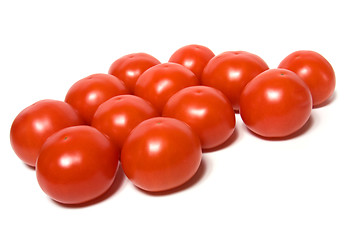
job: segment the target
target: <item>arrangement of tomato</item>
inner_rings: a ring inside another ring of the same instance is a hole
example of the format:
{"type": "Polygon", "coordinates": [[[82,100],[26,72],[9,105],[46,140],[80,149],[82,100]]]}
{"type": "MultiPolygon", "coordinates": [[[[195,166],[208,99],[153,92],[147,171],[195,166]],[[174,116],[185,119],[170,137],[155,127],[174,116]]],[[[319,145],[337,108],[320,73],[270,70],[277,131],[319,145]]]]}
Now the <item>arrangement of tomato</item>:
{"type": "Polygon", "coordinates": [[[235,113],[240,114],[243,122],[254,135],[266,138],[280,138],[290,136],[300,130],[308,120],[314,107],[324,106],[333,94],[335,87],[335,76],[333,68],[324,57],[314,51],[297,51],[284,58],[276,69],[270,69],[263,59],[252,53],[241,51],[229,51],[216,55],[207,47],[199,45],[187,45],[174,52],[167,63],[163,63],[147,53],[134,53],[119,58],[112,63],[108,73],[93,74],[78,81],[69,88],[64,101],[54,100],[41,100],[21,111],[14,120],[10,132],[10,139],[13,150],[24,163],[35,168],[38,182],[43,191],[52,199],[63,204],[77,204],[87,202],[98,197],[107,191],[113,183],[120,164],[127,178],[137,187],[146,191],[154,192],[170,190],[185,183],[195,175],[202,161],[202,151],[221,146],[231,137],[235,129],[236,122],[235,113]]]}

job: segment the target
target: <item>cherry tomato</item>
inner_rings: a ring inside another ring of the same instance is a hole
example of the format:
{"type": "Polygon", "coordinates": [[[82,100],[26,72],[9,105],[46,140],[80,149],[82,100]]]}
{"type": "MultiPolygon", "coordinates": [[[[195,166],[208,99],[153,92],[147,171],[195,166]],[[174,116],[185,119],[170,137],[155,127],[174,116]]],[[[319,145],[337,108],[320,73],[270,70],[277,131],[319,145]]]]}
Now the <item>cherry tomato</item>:
{"type": "Polygon", "coordinates": [[[161,112],[164,106],[167,101],[173,94],[182,89],[189,86],[198,85],[199,81],[193,72],[181,65],[174,63],[164,63],[152,67],[143,73],[139,78],[136,84],[135,89],[135,95],[136,95],[152,103],[155,108],[160,112],[161,112]]]}
{"type": "Polygon", "coordinates": [[[95,112],[99,105],[114,96],[128,93],[127,89],[123,82],[116,77],[112,75],[108,74],[93,74],[74,83],[68,91],[65,98],[65,101],[74,107],[79,113],[87,124],[91,124],[92,119],[95,112]]]}
{"type": "Polygon", "coordinates": [[[266,137],[285,137],[297,131],[306,123],[310,116],[312,107],[312,98],[308,87],[301,78],[291,71],[283,69],[271,69],[260,74],[247,84],[242,93],[240,101],[240,114],[244,122],[248,128],[257,134],[266,137]]]}
{"type": "Polygon", "coordinates": [[[132,182],[136,186],[147,191],[162,191],[174,188],[181,185],[189,180],[196,172],[201,162],[201,158],[202,154],[201,149],[200,140],[194,132],[188,125],[178,119],[158,117],[145,120],[133,129],[124,144],[121,155],[121,161],[122,167],[126,175],[132,182]]]}
{"type": "Polygon", "coordinates": [[[294,72],[305,81],[309,88],[311,92],[313,100],[313,105],[317,106],[323,103],[333,94],[335,87],[336,82],[335,78],[335,74],[333,69],[330,63],[321,55],[312,51],[308,51],[303,50],[294,52],[289,55],[279,64],[279,68],[282,68],[290,70],[294,72]]]}
{"type": "Polygon", "coordinates": [[[108,100],[99,106],[99,107],[95,113],[92,123],[92,126],[96,128],[104,134],[108,136],[114,144],[121,148],[125,140],[134,127],[144,120],[154,117],[158,117],[158,113],[150,103],[143,99],[133,95],[119,95],[108,100]]]}
{"type": "Polygon", "coordinates": [[[172,62],[180,64],[186,67],[192,71],[197,77],[199,79],[201,79],[202,73],[204,69],[204,68],[211,58],[213,58],[215,55],[210,49],[204,46],[198,45],[192,44],[194,45],[188,45],[183,47],[179,49],[173,53],[168,62],[172,62]]]}
{"type": "Polygon", "coordinates": [[[230,102],[222,92],[214,88],[203,86],[193,86],[181,90],[170,98],[164,108],[163,112],[163,116],[176,118],[185,122],[197,133],[200,139],[202,148],[205,149],[215,147],[225,142],[233,133],[235,126],[235,114],[230,102]]]}
{"type": "Polygon", "coordinates": [[[10,132],[10,140],[13,149],[19,158],[25,163],[30,166],[35,166],[36,160],[40,149],[45,140],[51,135],[61,129],[71,126],[83,124],[82,120],[75,110],[68,104],[64,102],[55,100],[42,100],[33,104],[26,108],[17,115],[12,124],[10,132]]]}
{"type": "Polygon", "coordinates": [[[89,126],[76,126],[63,129],[49,137],[43,145],[37,161],[36,170],[36,174],[38,182],[43,191],[50,197],[58,202],[66,204],[76,204],[85,202],[93,199],[99,196],[103,193],[110,187],[114,180],[118,165],[119,152],[104,135],[94,128],[89,126]]]}
{"type": "Polygon", "coordinates": [[[109,69],[108,73],[117,77],[124,82],[130,93],[134,93],[134,88],[137,80],[141,74],[151,67],[155,65],[160,64],[160,61],[148,54],[144,53],[132,53],[134,54],[129,54],[122,57],[113,62],[109,69]]]}
{"type": "Polygon", "coordinates": [[[239,110],[239,101],[241,92],[248,82],[260,73],[268,69],[267,64],[261,58],[254,54],[242,51],[229,51],[218,55],[211,59],[206,66],[203,73],[202,78],[202,84],[216,88],[222,91],[229,99],[235,111],[239,110]]]}

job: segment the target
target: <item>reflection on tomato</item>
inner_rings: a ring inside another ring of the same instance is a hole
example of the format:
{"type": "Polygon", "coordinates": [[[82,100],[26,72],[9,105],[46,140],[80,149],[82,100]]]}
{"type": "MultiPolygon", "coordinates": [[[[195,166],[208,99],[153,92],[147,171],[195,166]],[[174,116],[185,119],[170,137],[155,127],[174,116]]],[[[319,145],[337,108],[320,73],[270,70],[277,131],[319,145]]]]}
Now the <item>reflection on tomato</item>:
{"type": "Polygon", "coordinates": [[[235,126],[235,114],[230,102],[222,92],[214,88],[203,86],[193,86],[181,90],[170,98],[164,108],[163,112],[163,116],[176,118],[185,122],[197,133],[200,139],[202,148],[205,149],[215,147],[225,142],[233,133],[235,126]]]}
{"type": "Polygon", "coordinates": [[[99,107],[95,113],[92,123],[92,126],[96,128],[104,134],[108,136],[114,144],[121,148],[125,140],[134,127],[144,120],[154,117],[158,117],[158,113],[150,103],[143,99],[133,95],[119,95],[108,100],[99,106],[99,107]]]}
{"type": "Polygon", "coordinates": [[[189,180],[196,172],[201,162],[201,149],[200,140],[188,125],[179,120],[171,118],[158,117],[149,119],[139,124],[130,134],[124,144],[121,155],[121,161],[122,167],[126,175],[132,182],[136,186],[147,191],[162,191],[174,188],[181,185],[189,180]]]}
{"type": "Polygon", "coordinates": [[[135,91],[135,95],[136,95],[152,103],[155,108],[160,112],[161,112],[165,104],[170,97],[177,92],[182,89],[189,86],[198,85],[199,81],[193,72],[183,66],[179,64],[173,63],[164,63],[152,67],[143,73],[139,78],[136,84],[135,91]]]}
{"type": "Polygon", "coordinates": [[[247,84],[242,93],[240,101],[240,112],[242,119],[248,128],[259,135],[266,137],[285,137],[297,131],[306,123],[310,116],[312,107],[312,101],[311,94],[307,86],[300,77],[291,71],[283,69],[271,69],[260,74],[247,84]]]}
{"type": "Polygon", "coordinates": [[[65,101],[74,107],[79,113],[87,124],[91,124],[92,119],[95,112],[99,105],[114,96],[122,94],[127,94],[128,90],[122,81],[115,77],[109,74],[94,74],[75,82],[77,83],[73,84],[66,94],[65,101]]]}
{"type": "Polygon", "coordinates": [[[42,100],[33,104],[26,108],[17,115],[11,127],[10,134],[10,140],[13,149],[20,159],[30,166],[35,166],[36,160],[40,149],[45,140],[51,135],[61,129],[71,126],[83,124],[82,120],[73,108],[68,104],[64,102],[55,100],[42,100]]]}
{"type": "Polygon", "coordinates": [[[330,63],[322,56],[316,52],[310,51],[301,50],[290,54],[280,63],[279,68],[282,68],[290,70],[296,73],[308,86],[311,92],[313,100],[313,105],[317,106],[323,103],[333,94],[335,87],[336,82],[335,78],[335,74],[333,69],[330,63]]]}
{"type": "Polygon", "coordinates": [[[43,145],[37,161],[36,172],[38,182],[43,191],[55,201],[66,204],[76,204],[85,202],[93,199],[101,195],[110,187],[114,180],[118,165],[119,152],[104,135],[94,128],[87,126],[76,126],[63,129],[49,137],[43,145]]]}
{"type": "Polygon", "coordinates": [[[144,53],[133,53],[124,56],[114,61],[109,69],[108,73],[117,77],[124,82],[130,93],[134,93],[134,88],[137,80],[141,74],[151,67],[155,65],[160,64],[160,61],[148,54],[144,53]]]}
{"type": "Polygon", "coordinates": [[[188,45],[183,47],[179,49],[173,53],[168,62],[172,62],[180,64],[186,67],[192,71],[197,77],[199,79],[201,79],[202,73],[204,69],[204,68],[211,58],[215,56],[215,54],[208,48],[204,46],[200,45],[192,44],[193,45],[188,45]]]}
{"type": "Polygon", "coordinates": [[[229,51],[218,55],[211,59],[205,68],[202,77],[202,84],[216,88],[222,91],[229,99],[234,109],[235,110],[239,110],[239,101],[241,93],[246,84],[250,81],[256,76],[260,73],[268,69],[267,64],[258,56],[248,52],[242,51],[229,51]]]}

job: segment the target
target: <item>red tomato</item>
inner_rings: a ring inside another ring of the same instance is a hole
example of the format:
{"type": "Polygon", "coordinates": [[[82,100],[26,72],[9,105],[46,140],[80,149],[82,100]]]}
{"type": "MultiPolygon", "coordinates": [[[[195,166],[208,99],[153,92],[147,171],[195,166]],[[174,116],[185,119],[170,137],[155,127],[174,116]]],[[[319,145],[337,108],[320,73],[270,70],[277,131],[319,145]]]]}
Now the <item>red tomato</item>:
{"type": "Polygon", "coordinates": [[[182,89],[189,86],[198,85],[199,81],[193,72],[186,68],[181,65],[174,63],[163,63],[150,68],[141,75],[138,80],[135,87],[135,95],[136,95],[152,103],[155,108],[160,112],[161,112],[164,106],[167,101],[173,94],[182,89]]]}
{"type": "Polygon", "coordinates": [[[73,84],[66,94],[65,101],[74,107],[79,113],[87,124],[91,124],[91,121],[95,112],[99,105],[112,97],[122,94],[127,94],[128,91],[123,82],[114,76],[107,74],[94,74],[75,82],[77,83],[73,84]]]}
{"type": "Polygon", "coordinates": [[[313,100],[314,107],[323,103],[333,94],[335,87],[335,74],[333,69],[331,65],[324,57],[317,53],[312,51],[297,51],[287,56],[279,65],[279,68],[282,68],[290,70],[294,72],[305,81],[309,88],[311,92],[313,100]]]}
{"type": "Polygon", "coordinates": [[[312,107],[312,101],[311,94],[307,86],[300,77],[291,71],[283,69],[271,69],[260,74],[247,84],[242,93],[240,101],[240,112],[242,119],[248,128],[259,135],[266,137],[285,137],[295,132],[299,129],[306,123],[310,116],[312,107]]]}
{"type": "Polygon", "coordinates": [[[198,79],[201,79],[202,73],[204,68],[211,58],[213,58],[215,55],[210,49],[204,46],[193,44],[195,45],[188,45],[183,47],[179,49],[173,53],[168,62],[172,62],[180,64],[188,68],[189,69],[196,75],[198,79]]]}
{"type": "Polygon", "coordinates": [[[55,201],[66,204],[76,204],[85,202],[93,199],[99,196],[107,190],[112,184],[117,170],[118,164],[119,152],[104,135],[94,128],[87,126],[76,126],[63,129],[49,137],[43,145],[37,161],[36,170],[36,174],[38,182],[43,191],[55,201]]]}
{"type": "Polygon", "coordinates": [[[197,136],[188,125],[178,119],[158,117],[146,120],[139,124],[130,134],[124,144],[121,155],[121,162],[123,170],[132,183],[138,187],[147,191],[162,191],[174,188],[181,185],[190,179],[196,172],[201,162],[202,155],[200,142],[197,136]]]}
{"type": "Polygon", "coordinates": [[[104,134],[108,136],[114,144],[121,148],[125,140],[134,127],[144,120],[154,117],[158,117],[158,113],[150,103],[143,99],[133,95],[119,95],[108,100],[99,106],[99,107],[95,113],[92,123],[92,126],[96,128],[104,134]]]}
{"type": "Polygon", "coordinates": [[[248,82],[260,73],[268,69],[267,64],[261,58],[256,55],[247,52],[241,51],[228,51],[216,56],[209,61],[204,70],[202,77],[202,84],[216,88],[222,91],[229,99],[235,111],[239,110],[239,101],[241,92],[248,82]]]}
{"type": "Polygon", "coordinates": [[[215,147],[225,142],[233,133],[235,126],[235,114],[230,102],[222,92],[213,88],[205,86],[193,86],[181,90],[170,98],[164,108],[163,112],[163,116],[176,118],[185,122],[197,133],[200,139],[202,148],[206,149],[215,147]]]}
{"type": "Polygon", "coordinates": [[[51,135],[61,129],[71,126],[83,124],[83,122],[75,110],[68,104],[64,102],[55,100],[41,100],[26,108],[17,115],[12,124],[10,132],[10,139],[12,147],[18,157],[28,165],[35,166],[36,160],[40,149],[45,140],[51,135]]]}
{"type": "Polygon", "coordinates": [[[148,54],[144,53],[135,53],[127,55],[120,58],[113,62],[108,72],[108,73],[117,77],[124,82],[129,91],[132,93],[134,92],[134,88],[137,80],[141,74],[151,67],[155,65],[160,64],[160,61],[148,54]]]}

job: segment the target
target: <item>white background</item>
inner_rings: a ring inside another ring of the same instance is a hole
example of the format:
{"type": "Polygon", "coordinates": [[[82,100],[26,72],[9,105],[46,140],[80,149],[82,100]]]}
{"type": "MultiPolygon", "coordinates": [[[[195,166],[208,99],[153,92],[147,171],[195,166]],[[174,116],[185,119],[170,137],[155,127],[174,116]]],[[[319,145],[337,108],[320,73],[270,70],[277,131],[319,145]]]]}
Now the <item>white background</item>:
{"type": "Polygon", "coordinates": [[[342,1],[292,1],[214,1],[45,1],[4,1],[0,2],[0,52],[1,104],[0,239],[201,239],[304,239],[345,239],[345,223],[344,92],[345,69],[344,26],[345,21],[342,1]],[[205,153],[202,166],[193,179],[181,188],[166,194],[150,195],[135,188],[120,171],[110,192],[92,204],[73,207],[62,206],[52,201],[42,192],[37,183],[34,170],[27,167],[17,158],[10,146],[9,133],[11,124],[16,115],[24,108],[39,100],[48,98],[63,100],[67,90],[75,81],[94,73],[106,73],[112,62],[123,55],[135,52],[147,52],[165,63],[176,49],[191,43],[205,45],[217,54],[229,50],[245,50],[259,55],[274,69],[286,55],[296,50],[307,49],[319,52],[333,65],[337,79],[336,91],[331,100],[324,106],[313,110],[311,119],[300,133],[291,138],[278,141],[263,140],[251,134],[246,128],[237,114],[236,132],[226,146],[216,151],[205,153]]]}

